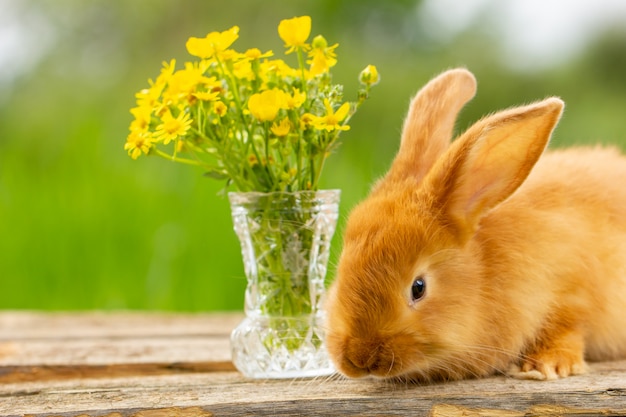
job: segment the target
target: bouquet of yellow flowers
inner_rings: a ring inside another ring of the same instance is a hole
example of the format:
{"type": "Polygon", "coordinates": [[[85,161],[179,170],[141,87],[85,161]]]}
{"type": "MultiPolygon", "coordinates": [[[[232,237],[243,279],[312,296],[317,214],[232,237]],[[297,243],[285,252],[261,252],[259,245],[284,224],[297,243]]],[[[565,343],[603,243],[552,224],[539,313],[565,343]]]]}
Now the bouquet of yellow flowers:
{"type": "Polygon", "coordinates": [[[375,66],[367,66],[360,74],[360,86],[356,102],[343,101],[342,86],[331,82],[330,69],[337,63],[336,44],[330,45],[321,34],[307,44],[311,29],[311,17],[303,16],[281,21],[278,27],[279,36],[285,42],[286,54],[296,54],[298,66],[294,68],[281,59],[275,59],[272,51],[263,52],[255,47],[241,54],[230,47],[238,38],[239,28],[235,26],[223,32],[212,32],[203,38],[190,37],[186,44],[187,51],[199,60],[185,63],[181,69],[176,70],[176,61],[165,62],[156,80],[149,80],[150,87],[136,93],[137,106],[131,109],[133,116],[125,148],[134,160],[143,155],[157,155],[170,160],[203,167],[209,177],[226,181],[226,188],[232,184],[238,191],[258,191],[262,192],[316,190],[325,160],[337,145],[339,134],[349,128],[348,121],[369,93],[370,87],[378,82],[379,77],[375,66]]]}

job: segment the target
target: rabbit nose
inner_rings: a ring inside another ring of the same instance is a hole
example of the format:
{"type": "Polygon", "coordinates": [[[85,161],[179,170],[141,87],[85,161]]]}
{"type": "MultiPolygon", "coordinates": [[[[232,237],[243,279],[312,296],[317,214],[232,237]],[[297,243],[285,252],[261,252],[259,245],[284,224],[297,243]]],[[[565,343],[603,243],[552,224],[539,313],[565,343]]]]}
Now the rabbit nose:
{"type": "Polygon", "coordinates": [[[368,370],[373,367],[378,360],[378,353],[380,348],[376,346],[372,346],[364,345],[357,348],[352,348],[347,357],[347,358],[353,366],[362,370],[368,370]]]}
{"type": "Polygon", "coordinates": [[[378,375],[384,376],[388,373],[392,364],[393,360],[389,361],[387,357],[390,356],[382,343],[376,341],[354,340],[349,346],[346,353],[345,358],[352,368],[360,373],[378,375]]]}

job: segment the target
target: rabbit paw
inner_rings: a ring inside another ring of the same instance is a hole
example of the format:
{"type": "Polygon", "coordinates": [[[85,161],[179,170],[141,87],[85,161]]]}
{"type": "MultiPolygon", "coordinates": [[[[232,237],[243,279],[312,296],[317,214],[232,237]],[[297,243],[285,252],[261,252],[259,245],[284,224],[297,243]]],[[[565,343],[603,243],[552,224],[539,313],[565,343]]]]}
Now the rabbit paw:
{"type": "Polygon", "coordinates": [[[584,360],[581,352],[574,352],[570,350],[552,350],[526,356],[520,365],[515,364],[508,370],[508,375],[518,379],[545,380],[553,380],[569,376],[582,374],[587,371],[587,366],[584,360]]]}

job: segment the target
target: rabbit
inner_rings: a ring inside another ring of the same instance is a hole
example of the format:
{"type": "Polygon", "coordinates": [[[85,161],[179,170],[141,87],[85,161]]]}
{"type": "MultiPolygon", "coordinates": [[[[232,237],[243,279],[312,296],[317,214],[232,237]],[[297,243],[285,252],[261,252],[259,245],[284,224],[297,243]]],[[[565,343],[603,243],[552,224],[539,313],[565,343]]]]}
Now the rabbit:
{"type": "Polygon", "coordinates": [[[587,361],[608,360],[626,357],[626,190],[622,181],[626,176],[626,160],[616,149],[597,147],[545,151],[565,104],[554,96],[532,104],[501,111],[479,120],[450,144],[457,112],[476,94],[476,79],[467,69],[450,69],[430,81],[413,99],[403,127],[399,150],[387,174],[374,184],[368,197],[353,208],[347,219],[335,280],[330,286],[327,301],[326,347],[337,370],[346,377],[372,377],[409,382],[454,380],[504,374],[523,379],[551,380],[587,372],[587,361]]]}

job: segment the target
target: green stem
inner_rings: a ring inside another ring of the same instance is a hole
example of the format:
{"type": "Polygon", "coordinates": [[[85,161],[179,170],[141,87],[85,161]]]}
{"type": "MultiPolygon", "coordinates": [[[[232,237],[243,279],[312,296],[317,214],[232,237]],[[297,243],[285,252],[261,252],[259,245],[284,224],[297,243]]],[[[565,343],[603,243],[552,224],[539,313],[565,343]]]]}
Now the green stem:
{"type": "Polygon", "coordinates": [[[299,136],[297,146],[298,146],[297,153],[297,173],[299,180],[299,189],[304,191],[306,184],[306,178],[303,174],[305,169],[305,164],[303,152],[307,150],[304,148],[307,144],[307,140],[305,136],[308,131],[300,129],[299,132],[299,136]]]}
{"type": "Polygon", "coordinates": [[[318,185],[319,179],[325,163],[326,157],[326,156],[330,151],[330,146],[326,147],[324,151],[319,159],[319,165],[318,165],[316,170],[317,174],[313,182],[312,186],[312,190],[316,190],[318,189],[318,185]]]}
{"type": "Polygon", "coordinates": [[[301,74],[301,83],[302,91],[305,92],[306,90],[306,84],[305,65],[304,60],[302,52],[302,48],[298,48],[297,51],[298,63],[300,68],[301,74]]]}
{"type": "Polygon", "coordinates": [[[197,166],[200,166],[205,165],[200,161],[183,158],[177,157],[178,156],[168,154],[158,149],[154,148],[153,150],[154,154],[164,158],[175,162],[179,162],[185,164],[197,166]]]}
{"type": "MultiPolygon", "coordinates": [[[[319,175],[316,169],[315,157],[314,154],[313,150],[309,148],[310,162],[310,182],[311,184],[309,189],[314,190],[316,189],[317,183],[316,177],[320,176],[319,175]]],[[[309,146],[310,148],[314,147],[313,146],[312,142],[309,146]]],[[[322,154],[322,158],[324,157],[322,154]]]]}
{"type": "MultiPolygon", "coordinates": [[[[247,136],[247,139],[244,150],[243,156],[245,157],[248,153],[250,148],[251,148],[260,165],[262,161],[258,150],[254,144],[253,135],[243,112],[243,104],[239,95],[238,84],[233,74],[228,69],[220,59],[216,55],[216,60],[223,74],[225,74],[235,101],[236,106],[238,110],[237,114],[241,122],[241,126],[243,130],[242,135],[244,132],[247,136]]],[[[246,163],[251,178],[255,178],[256,174],[252,170],[248,163],[246,163]]],[[[256,184],[255,189],[259,190],[263,189],[257,181],[256,184]]],[[[272,180],[271,175],[268,175],[269,184],[272,184],[272,180]]]]}
{"type": "Polygon", "coordinates": [[[242,113],[243,109],[239,94],[237,82],[235,81],[234,77],[219,58],[216,54],[215,56],[216,62],[217,62],[223,74],[225,74],[227,78],[227,81],[230,85],[230,90],[232,94],[238,109],[240,110],[240,114],[243,122],[243,115],[242,113]]]}
{"type": "Polygon", "coordinates": [[[232,94],[235,101],[236,107],[238,110],[237,114],[241,122],[241,126],[244,130],[247,135],[248,141],[246,145],[246,154],[251,145],[256,156],[258,157],[255,147],[253,143],[252,136],[249,126],[245,118],[244,111],[243,104],[239,95],[238,84],[235,79],[234,75],[228,70],[220,59],[216,56],[216,60],[223,74],[225,74],[232,94]]]}
{"type": "Polygon", "coordinates": [[[269,133],[270,131],[269,126],[269,122],[265,120],[263,129],[265,134],[264,136],[265,152],[266,166],[266,170],[270,187],[269,191],[279,191],[278,186],[279,186],[279,182],[273,174],[270,161],[270,140],[269,133]]]}

